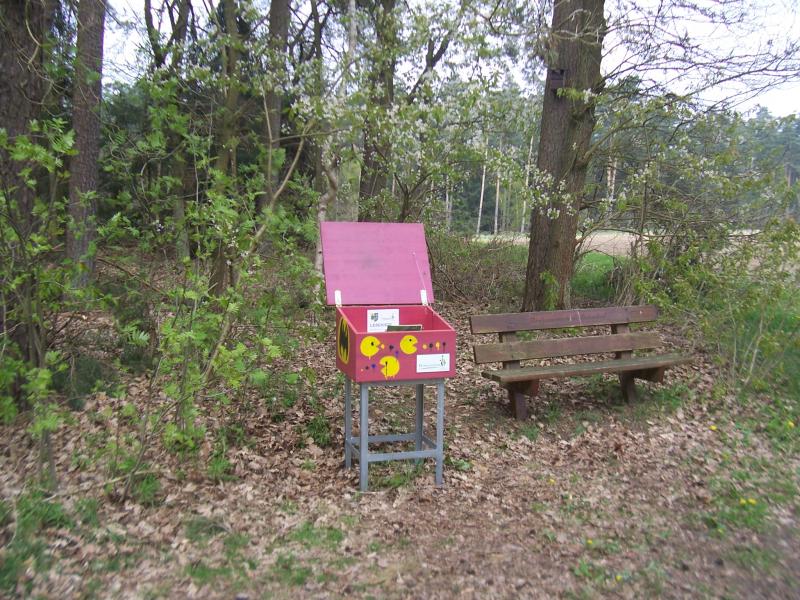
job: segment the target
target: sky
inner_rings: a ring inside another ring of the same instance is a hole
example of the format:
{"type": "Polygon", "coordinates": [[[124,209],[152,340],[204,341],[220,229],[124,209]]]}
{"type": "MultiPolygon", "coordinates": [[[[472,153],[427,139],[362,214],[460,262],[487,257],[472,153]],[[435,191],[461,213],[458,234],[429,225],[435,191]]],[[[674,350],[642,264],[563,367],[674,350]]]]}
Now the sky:
{"type": "MultiPolygon", "coordinates": [[[[105,41],[104,81],[108,84],[114,81],[133,81],[143,62],[138,55],[137,49],[143,44],[143,0],[110,0],[112,18],[107,19],[105,41]]],[[[756,0],[753,5],[763,2],[763,8],[754,12],[758,21],[752,33],[743,40],[720,34],[718,29],[695,23],[688,25],[687,33],[710,44],[715,44],[724,51],[742,46],[764,44],[783,35],[800,41],[800,16],[798,12],[798,0],[756,0]]],[[[737,105],[736,109],[744,113],[754,113],[758,107],[766,107],[773,116],[779,117],[800,113],[800,71],[795,76],[796,81],[774,86],[764,92],[737,105]]],[[[708,92],[706,99],[712,102],[730,94],[731,88],[708,92]]],[[[641,6],[652,0],[635,0],[641,6]]],[[[153,0],[153,5],[157,4],[159,0],[153,0]]]]}

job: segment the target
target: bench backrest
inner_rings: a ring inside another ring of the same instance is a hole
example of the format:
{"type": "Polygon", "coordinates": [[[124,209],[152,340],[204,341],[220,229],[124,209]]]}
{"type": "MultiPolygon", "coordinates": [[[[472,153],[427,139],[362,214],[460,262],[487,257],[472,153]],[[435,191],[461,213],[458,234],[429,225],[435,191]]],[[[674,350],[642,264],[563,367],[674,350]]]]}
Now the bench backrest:
{"type": "Polygon", "coordinates": [[[500,333],[500,343],[476,344],[474,349],[475,362],[479,364],[492,362],[517,363],[521,360],[612,352],[620,356],[630,355],[631,351],[659,347],[661,343],[659,334],[650,332],[629,332],[629,324],[653,321],[659,316],[657,307],[650,305],[534,312],[475,315],[471,317],[471,328],[473,333],[500,333]],[[611,325],[612,335],[605,335],[525,341],[517,341],[516,332],[566,328],[611,325]]]}

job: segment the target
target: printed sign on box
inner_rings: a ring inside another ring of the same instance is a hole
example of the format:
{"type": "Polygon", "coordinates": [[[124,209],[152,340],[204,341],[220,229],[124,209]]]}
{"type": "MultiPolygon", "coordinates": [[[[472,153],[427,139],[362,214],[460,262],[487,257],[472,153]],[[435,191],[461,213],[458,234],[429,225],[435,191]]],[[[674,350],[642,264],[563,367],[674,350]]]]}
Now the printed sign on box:
{"type": "Polygon", "coordinates": [[[376,309],[367,311],[367,332],[386,332],[389,325],[399,325],[399,309],[376,309]]]}

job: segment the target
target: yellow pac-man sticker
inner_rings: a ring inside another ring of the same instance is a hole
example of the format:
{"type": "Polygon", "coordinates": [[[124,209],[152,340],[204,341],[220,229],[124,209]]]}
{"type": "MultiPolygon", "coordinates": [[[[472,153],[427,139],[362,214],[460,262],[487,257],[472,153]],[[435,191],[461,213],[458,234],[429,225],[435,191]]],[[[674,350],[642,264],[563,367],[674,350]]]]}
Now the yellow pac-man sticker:
{"type": "Polygon", "coordinates": [[[337,329],[337,350],[338,356],[344,365],[348,364],[349,360],[350,346],[350,339],[349,328],[346,321],[343,317],[339,322],[339,326],[337,329]]]}
{"type": "Polygon", "coordinates": [[[372,358],[376,354],[383,348],[383,344],[381,344],[380,340],[373,336],[367,336],[362,339],[360,346],[361,353],[368,358],[372,358]]]}

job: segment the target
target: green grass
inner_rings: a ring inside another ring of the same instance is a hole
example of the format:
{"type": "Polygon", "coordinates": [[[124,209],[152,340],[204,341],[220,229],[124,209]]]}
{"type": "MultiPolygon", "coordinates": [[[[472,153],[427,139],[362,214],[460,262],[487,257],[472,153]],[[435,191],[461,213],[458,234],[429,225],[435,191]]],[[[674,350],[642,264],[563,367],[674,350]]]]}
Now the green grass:
{"type": "Polygon", "coordinates": [[[397,489],[408,485],[416,479],[423,471],[423,464],[416,464],[405,462],[394,462],[390,463],[382,464],[370,469],[372,475],[374,475],[374,485],[375,489],[397,489]]]}
{"type": "Polygon", "coordinates": [[[312,438],[317,446],[324,447],[329,446],[331,442],[331,430],[329,420],[322,411],[321,407],[317,407],[315,416],[310,420],[306,426],[306,432],[308,436],[312,438]]]}
{"type": "Polygon", "coordinates": [[[213,566],[208,564],[202,560],[198,561],[187,566],[186,571],[188,575],[200,585],[206,585],[212,583],[219,578],[228,578],[232,575],[232,571],[227,565],[219,566],[213,566]]]}
{"type": "Polygon", "coordinates": [[[780,557],[775,551],[765,548],[754,546],[742,546],[738,545],[726,553],[726,558],[732,562],[744,568],[750,569],[757,572],[769,575],[775,571],[779,563],[780,557]]]}
{"type": "Polygon", "coordinates": [[[344,532],[337,528],[325,526],[319,527],[315,526],[311,521],[306,521],[289,534],[289,539],[300,543],[307,548],[316,547],[323,547],[334,551],[344,539],[344,532]]]}
{"type": "Polygon", "coordinates": [[[519,430],[520,435],[526,438],[532,442],[536,442],[541,432],[540,428],[534,423],[526,423],[521,426],[519,430]]]}
{"type": "Polygon", "coordinates": [[[227,529],[221,521],[200,516],[198,516],[187,520],[184,524],[185,533],[187,538],[194,543],[205,542],[215,536],[227,531],[227,529]]]}
{"type": "Polygon", "coordinates": [[[17,588],[19,574],[31,564],[36,572],[42,572],[49,569],[51,561],[47,552],[47,537],[46,530],[52,528],[70,528],[74,526],[74,521],[60,503],[46,499],[41,492],[25,492],[17,498],[15,507],[8,501],[0,502],[0,522],[3,528],[14,526],[13,536],[3,549],[3,555],[0,561],[0,592],[4,591],[13,594],[17,588]]]}
{"type": "Polygon", "coordinates": [[[445,465],[453,468],[458,471],[464,472],[468,471],[472,469],[472,463],[469,461],[464,459],[454,458],[447,456],[444,461],[445,465]]]}
{"type": "Polygon", "coordinates": [[[571,288],[574,295],[584,299],[609,302],[613,300],[615,292],[612,280],[612,273],[615,266],[615,259],[607,254],[593,251],[581,257],[576,266],[571,283],[571,288]]]}
{"type": "Polygon", "coordinates": [[[312,575],[312,570],[309,566],[304,566],[292,553],[279,555],[271,571],[272,578],[285,585],[298,586],[304,585],[312,575]]]}

